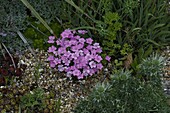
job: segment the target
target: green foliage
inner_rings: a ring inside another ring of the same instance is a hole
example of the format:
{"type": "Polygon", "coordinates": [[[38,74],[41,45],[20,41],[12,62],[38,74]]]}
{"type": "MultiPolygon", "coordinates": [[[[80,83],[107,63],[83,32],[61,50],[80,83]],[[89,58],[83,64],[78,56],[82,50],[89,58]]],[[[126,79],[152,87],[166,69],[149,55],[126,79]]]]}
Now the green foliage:
{"type": "Polygon", "coordinates": [[[19,40],[21,39],[14,34],[12,33],[10,34],[9,32],[8,34],[4,34],[5,36],[0,35],[0,42],[5,44],[10,53],[23,53],[23,51],[26,47],[26,45],[23,45],[25,44],[21,41],[23,40],[19,40]]]}
{"type": "Polygon", "coordinates": [[[151,56],[145,59],[144,58],[141,64],[140,64],[138,68],[139,68],[138,74],[143,76],[141,77],[143,78],[147,81],[152,81],[154,82],[156,86],[160,86],[159,84],[161,84],[160,80],[161,81],[160,77],[163,76],[163,69],[165,62],[166,64],[166,59],[163,57],[157,54],[152,54],[151,56]],[[158,82],[158,85],[157,84],[158,82]]]}
{"type": "Polygon", "coordinates": [[[44,90],[40,88],[36,88],[38,89],[35,89],[29,93],[28,93],[21,97],[21,103],[20,101],[21,108],[27,109],[29,111],[33,111],[37,109],[40,110],[44,108],[46,106],[44,100],[45,102],[44,91],[44,90]]]}
{"type": "MultiPolygon", "coordinates": [[[[112,8],[114,2],[111,0],[102,0],[98,1],[94,0],[89,1],[87,0],[80,0],[79,2],[72,0],[67,0],[65,1],[69,4],[64,4],[63,8],[64,10],[65,8],[65,13],[62,14],[65,15],[65,17],[65,20],[64,17],[64,16],[61,15],[61,17],[63,20],[68,21],[68,23],[67,27],[73,28],[77,27],[83,29],[88,29],[91,36],[93,35],[94,39],[95,40],[101,44],[103,52],[102,56],[104,59],[106,55],[108,55],[112,57],[112,59],[116,59],[119,57],[124,57],[126,53],[127,54],[132,51],[130,44],[118,43],[117,38],[116,40],[117,34],[117,32],[121,30],[122,25],[120,22],[121,19],[118,13],[114,13],[117,11],[112,11],[113,6],[112,8]],[[68,12],[67,15],[64,14],[66,14],[66,12],[68,12]],[[124,47],[126,46],[127,48],[124,47]],[[121,54],[120,52],[121,50],[121,54]]],[[[117,64],[116,62],[116,65],[122,66],[122,63],[117,64]]],[[[103,63],[106,63],[104,60],[103,63]]]]}
{"type": "MultiPolygon", "coordinates": [[[[127,4],[123,2],[116,2],[116,7],[115,5],[114,11],[117,11],[121,18],[122,25],[123,25],[121,33],[120,33],[117,38],[121,44],[121,42],[126,42],[132,45],[136,50],[142,47],[145,51],[151,44],[153,47],[154,48],[159,48],[164,45],[169,43],[170,41],[170,31],[169,33],[170,24],[168,24],[170,20],[170,18],[167,13],[166,8],[166,2],[162,1],[154,1],[154,2],[151,0],[140,0],[140,2],[137,2],[137,0],[127,0],[133,2],[135,3],[133,4],[139,4],[134,7],[132,7],[132,9],[133,13],[128,14],[124,13],[124,10],[127,10],[127,7],[123,7],[127,4]],[[122,8],[122,10],[118,10],[116,9],[122,8]]],[[[125,0],[121,0],[123,1],[125,0]]]]}
{"type": "Polygon", "coordinates": [[[133,14],[133,10],[139,6],[139,0],[126,0],[124,6],[123,5],[124,9],[123,11],[125,14],[129,14],[132,15],[133,14]]]}
{"type": "Polygon", "coordinates": [[[131,65],[134,71],[137,71],[138,70],[138,66],[142,61],[144,59],[148,57],[149,57],[150,53],[151,55],[154,50],[153,49],[153,45],[151,45],[146,49],[148,50],[144,50],[144,48],[142,47],[136,52],[138,53],[134,55],[134,59],[132,64],[131,65]]]}
{"type": "Polygon", "coordinates": [[[120,54],[124,56],[129,54],[127,53],[131,53],[133,50],[131,46],[129,44],[125,43],[120,51],[120,54]]]}
{"type": "MultiPolygon", "coordinates": [[[[34,22],[30,22],[28,28],[24,31],[24,35],[30,40],[32,40],[32,44],[34,48],[37,48],[43,50],[47,50],[47,49],[50,45],[47,43],[48,39],[49,35],[50,37],[50,32],[43,26],[44,25],[39,23],[32,21],[34,22]]],[[[58,37],[60,33],[61,33],[62,29],[60,25],[56,22],[52,22],[50,25],[50,26],[54,31],[54,32],[58,37]]]]}
{"type": "Polygon", "coordinates": [[[5,32],[12,31],[22,30],[26,27],[24,23],[27,16],[26,11],[26,9],[20,0],[0,0],[1,5],[0,6],[0,23],[1,29],[0,27],[0,32],[5,31],[5,32]]]}
{"type": "Polygon", "coordinates": [[[119,31],[121,27],[122,26],[120,22],[119,24],[119,19],[120,19],[119,15],[117,13],[107,12],[103,17],[104,21],[102,22],[103,21],[98,21],[96,27],[97,25],[97,29],[99,29],[99,36],[102,37],[104,37],[99,39],[99,40],[101,43],[105,54],[109,55],[110,56],[114,56],[114,55],[118,49],[119,50],[121,47],[121,45],[115,43],[117,33],[118,29],[119,31]]]}
{"type": "Polygon", "coordinates": [[[113,112],[122,113],[146,113],[153,112],[162,113],[166,113],[170,111],[170,109],[167,103],[166,102],[166,98],[163,92],[163,91],[160,79],[161,77],[162,76],[158,75],[162,73],[161,68],[163,62],[163,58],[159,56],[155,55],[154,56],[147,59],[143,61],[143,62],[139,68],[141,70],[137,75],[133,75],[130,71],[126,70],[127,71],[121,70],[111,76],[111,81],[105,83],[101,83],[97,84],[93,91],[88,97],[83,100],[81,100],[75,109],[75,113],[115,113],[113,112]],[[153,79],[148,79],[148,81],[147,82],[137,78],[138,77],[135,77],[140,75],[144,76],[146,73],[151,75],[154,76],[153,79]],[[150,67],[149,69],[146,67],[150,67]]]}
{"type": "Polygon", "coordinates": [[[62,0],[28,0],[28,1],[32,6],[45,21],[49,24],[53,21],[57,21],[56,20],[60,15],[62,12],[61,13],[62,7],[61,8],[62,0]]]}

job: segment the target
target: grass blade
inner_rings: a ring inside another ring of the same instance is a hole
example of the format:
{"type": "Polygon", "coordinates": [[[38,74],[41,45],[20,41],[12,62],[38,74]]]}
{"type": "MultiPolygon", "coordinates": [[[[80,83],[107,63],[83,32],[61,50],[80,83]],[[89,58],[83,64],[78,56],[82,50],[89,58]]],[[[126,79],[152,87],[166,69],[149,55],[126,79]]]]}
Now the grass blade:
{"type": "Polygon", "coordinates": [[[27,0],[21,0],[25,6],[29,9],[38,20],[50,31],[50,33],[54,35],[54,32],[53,31],[48,25],[40,16],[38,13],[37,11],[36,13],[36,11],[27,0]]]}
{"type": "Polygon", "coordinates": [[[93,18],[92,18],[79,7],[71,0],[65,0],[66,2],[75,8],[83,14],[87,16],[87,17],[93,21],[94,21],[93,18]]]}
{"type": "Polygon", "coordinates": [[[23,34],[19,31],[17,31],[17,33],[22,40],[28,47],[28,48],[34,56],[36,56],[32,49],[29,45],[23,34]]]}

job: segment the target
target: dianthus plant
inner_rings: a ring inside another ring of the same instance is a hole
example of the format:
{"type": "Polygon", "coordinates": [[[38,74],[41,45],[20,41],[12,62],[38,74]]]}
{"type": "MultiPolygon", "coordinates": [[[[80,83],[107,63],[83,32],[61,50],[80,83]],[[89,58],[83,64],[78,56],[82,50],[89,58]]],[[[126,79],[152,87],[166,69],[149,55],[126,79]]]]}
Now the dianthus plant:
{"type": "Polygon", "coordinates": [[[87,35],[87,31],[83,30],[78,30],[76,31],[74,30],[67,29],[61,33],[61,38],[60,38],[55,41],[55,37],[54,36],[50,36],[48,42],[49,43],[54,44],[50,47],[49,47],[48,51],[50,54],[49,58],[48,56],[48,60],[50,63],[50,67],[57,67],[60,72],[66,72],[67,77],[75,76],[76,77],[79,79],[82,79],[87,76],[95,74],[97,72],[103,68],[103,66],[101,62],[102,61],[102,57],[99,55],[102,51],[101,47],[100,47],[99,43],[93,43],[93,42],[92,38],[84,38],[83,36],[87,35]]]}

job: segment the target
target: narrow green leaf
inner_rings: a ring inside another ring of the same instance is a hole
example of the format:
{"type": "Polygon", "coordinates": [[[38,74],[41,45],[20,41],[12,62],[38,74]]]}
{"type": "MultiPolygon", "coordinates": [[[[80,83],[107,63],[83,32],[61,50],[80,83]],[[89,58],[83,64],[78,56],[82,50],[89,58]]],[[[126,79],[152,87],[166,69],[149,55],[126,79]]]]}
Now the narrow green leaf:
{"type": "Polygon", "coordinates": [[[149,39],[145,39],[145,40],[154,44],[157,46],[162,46],[153,40],[149,39]]]}
{"type": "Polygon", "coordinates": [[[75,8],[83,14],[87,16],[87,17],[93,21],[93,19],[86,13],[79,7],[71,0],[65,0],[66,2],[75,8]]]}
{"type": "Polygon", "coordinates": [[[138,56],[139,62],[143,59],[144,51],[143,47],[141,47],[138,52],[138,56]]]}
{"type": "Polygon", "coordinates": [[[144,56],[145,58],[149,56],[152,52],[153,50],[153,46],[151,44],[144,54],[144,56]]]}
{"type": "Polygon", "coordinates": [[[140,10],[139,14],[140,12],[139,19],[139,27],[141,27],[142,23],[142,18],[143,20],[142,16],[143,18],[143,4],[141,4],[140,10]]]}
{"type": "Polygon", "coordinates": [[[159,32],[156,36],[156,37],[160,37],[161,35],[165,35],[165,34],[169,36],[170,36],[170,31],[163,31],[159,32]]]}
{"type": "Polygon", "coordinates": [[[132,32],[139,30],[143,29],[142,28],[138,28],[140,27],[132,29],[132,32]]]}
{"type": "Polygon", "coordinates": [[[27,47],[28,45],[28,48],[35,57],[36,55],[27,41],[24,36],[20,31],[17,31],[18,36],[21,38],[24,43],[24,45],[25,43],[27,47]]]}
{"type": "Polygon", "coordinates": [[[152,29],[160,28],[158,27],[162,27],[166,24],[159,24],[157,25],[152,29]]]}
{"type": "Polygon", "coordinates": [[[71,30],[85,29],[89,29],[93,30],[100,31],[100,30],[93,27],[87,26],[81,26],[83,27],[78,27],[71,30]]]}
{"type": "Polygon", "coordinates": [[[55,35],[53,31],[48,25],[40,16],[38,13],[37,11],[36,13],[36,11],[27,0],[21,0],[25,6],[29,9],[38,20],[49,30],[51,34],[55,35]]]}

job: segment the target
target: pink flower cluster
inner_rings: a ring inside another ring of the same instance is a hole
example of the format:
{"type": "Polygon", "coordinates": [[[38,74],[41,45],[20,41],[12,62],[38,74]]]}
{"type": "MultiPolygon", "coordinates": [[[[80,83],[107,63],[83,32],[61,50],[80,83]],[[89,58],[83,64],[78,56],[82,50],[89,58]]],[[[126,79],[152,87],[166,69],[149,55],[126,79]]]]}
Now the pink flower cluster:
{"type": "MultiPolygon", "coordinates": [[[[86,76],[95,74],[95,73],[103,68],[103,66],[101,62],[102,61],[102,57],[98,54],[102,52],[102,50],[99,44],[100,43],[93,43],[93,42],[92,38],[88,38],[86,39],[82,37],[83,35],[87,33],[87,31],[85,30],[80,30],[76,31],[68,29],[61,33],[61,36],[62,38],[55,41],[55,37],[54,36],[50,36],[48,42],[49,43],[58,45],[57,46],[57,48],[54,46],[49,47],[48,52],[52,54],[48,57],[48,61],[50,61],[50,67],[55,67],[57,66],[59,71],[64,72],[66,72],[66,74],[68,77],[75,76],[79,79],[83,79],[86,76]]],[[[106,60],[110,61],[109,57],[107,56],[106,60]]]]}

